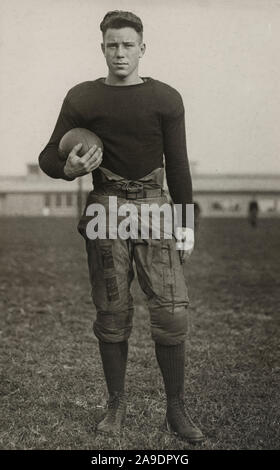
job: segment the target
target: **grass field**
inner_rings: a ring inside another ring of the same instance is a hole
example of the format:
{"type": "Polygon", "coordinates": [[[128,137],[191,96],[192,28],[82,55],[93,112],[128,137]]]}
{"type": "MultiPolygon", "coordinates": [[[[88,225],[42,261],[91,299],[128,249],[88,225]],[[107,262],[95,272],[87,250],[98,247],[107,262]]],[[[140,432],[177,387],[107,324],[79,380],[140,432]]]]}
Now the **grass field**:
{"type": "Polygon", "coordinates": [[[246,220],[230,219],[202,219],[195,251],[185,267],[191,301],[190,316],[190,329],[187,344],[186,385],[186,400],[192,416],[201,427],[207,438],[203,444],[195,447],[161,431],[165,408],[165,397],[150,335],[145,300],[135,283],[133,289],[137,305],[130,344],[127,376],[128,414],[123,437],[108,439],[94,433],[95,423],[102,414],[107,400],[97,341],[92,332],[94,311],[91,300],[84,246],[73,219],[31,218],[1,218],[0,223],[0,260],[1,358],[2,362],[0,444],[1,449],[273,449],[279,448],[280,432],[280,373],[279,340],[280,271],[279,264],[280,240],[280,220],[261,220],[257,229],[251,229],[246,220]]]}

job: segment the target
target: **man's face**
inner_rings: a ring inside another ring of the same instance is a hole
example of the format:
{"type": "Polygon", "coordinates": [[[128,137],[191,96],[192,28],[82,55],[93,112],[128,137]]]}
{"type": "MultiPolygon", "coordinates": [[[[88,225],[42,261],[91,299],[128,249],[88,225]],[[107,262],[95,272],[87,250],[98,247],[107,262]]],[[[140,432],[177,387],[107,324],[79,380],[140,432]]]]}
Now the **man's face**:
{"type": "Polygon", "coordinates": [[[138,71],[138,66],[140,58],[142,57],[145,51],[145,45],[141,41],[140,36],[132,27],[125,27],[118,29],[108,29],[105,34],[101,45],[110,73],[117,78],[122,79],[132,75],[134,71],[138,71]]]}

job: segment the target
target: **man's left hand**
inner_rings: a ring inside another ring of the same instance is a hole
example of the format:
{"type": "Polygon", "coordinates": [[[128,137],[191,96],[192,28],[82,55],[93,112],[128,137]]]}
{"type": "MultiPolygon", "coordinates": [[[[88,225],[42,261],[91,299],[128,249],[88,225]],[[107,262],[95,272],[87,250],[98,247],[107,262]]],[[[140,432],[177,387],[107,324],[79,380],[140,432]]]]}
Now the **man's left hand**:
{"type": "Polygon", "coordinates": [[[194,248],[194,233],[193,229],[186,227],[177,227],[175,231],[175,236],[177,240],[176,245],[176,249],[179,250],[179,255],[181,263],[182,265],[186,259],[190,256],[194,248]]]}

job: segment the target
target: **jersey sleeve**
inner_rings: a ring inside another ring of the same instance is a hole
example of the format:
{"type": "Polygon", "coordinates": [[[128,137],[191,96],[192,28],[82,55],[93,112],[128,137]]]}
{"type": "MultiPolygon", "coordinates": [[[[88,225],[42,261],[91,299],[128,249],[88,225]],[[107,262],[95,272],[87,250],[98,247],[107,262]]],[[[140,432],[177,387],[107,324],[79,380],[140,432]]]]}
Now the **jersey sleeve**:
{"type": "Polygon", "coordinates": [[[173,203],[182,205],[182,226],[188,226],[188,221],[186,215],[188,213],[186,205],[192,203],[192,183],[190,170],[187,151],[185,123],[185,112],[183,102],[179,93],[174,89],[168,99],[164,110],[162,116],[163,143],[165,160],[167,184],[173,203]]]}
{"type": "Polygon", "coordinates": [[[60,159],[58,153],[58,149],[59,143],[64,134],[74,127],[82,127],[79,117],[71,105],[67,96],[66,96],[63,102],[55,127],[48,143],[40,154],[39,157],[39,166],[47,175],[53,178],[58,178],[71,181],[75,178],[70,178],[65,175],[64,170],[65,162],[60,159]]]}

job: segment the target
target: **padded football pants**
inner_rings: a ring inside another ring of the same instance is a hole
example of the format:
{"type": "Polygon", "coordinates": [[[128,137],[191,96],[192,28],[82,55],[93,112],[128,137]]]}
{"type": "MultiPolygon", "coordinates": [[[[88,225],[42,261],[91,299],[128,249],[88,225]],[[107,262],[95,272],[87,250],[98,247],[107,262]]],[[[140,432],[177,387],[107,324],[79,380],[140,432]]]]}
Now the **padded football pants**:
{"type": "MultiPolygon", "coordinates": [[[[78,230],[85,239],[87,252],[89,273],[92,290],[92,297],[97,313],[93,328],[96,336],[101,341],[114,343],[127,340],[132,330],[133,314],[133,299],[130,292],[131,283],[134,277],[133,262],[134,259],[139,283],[146,296],[150,315],[150,323],[152,339],[158,343],[166,345],[175,345],[184,341],[188,326],[188,314],[187,309],[189,302],[186,284],[174,236],[170,240],[163,237],[159,239],[143,238],[129,238],[125,240],[118,237],[114,239],[90,239],[87,235],[87,225],[93,216],[86,215],[88,206],[92,204],[100,204],[104,207],[108,216],[109,198],[114,192],[111,184],[109,193],[108,189],[93,191],[89,194],[84,212],[78,224],[78,230]]],[[[164,194],[156,197],[135,200],[131,201],[121,197],[117,198],[118,206],[131,202],[140,209],[141,203],[150,204],[155,203],[160,206],[168,201],[164,194]]],[[[107,230],[110,225],[107,219],[107,230]]],[[[122,182],[129,182],[122,178],[122,182]]],[[[153,172],[149,175],[153,178],[153,172]]]]}

